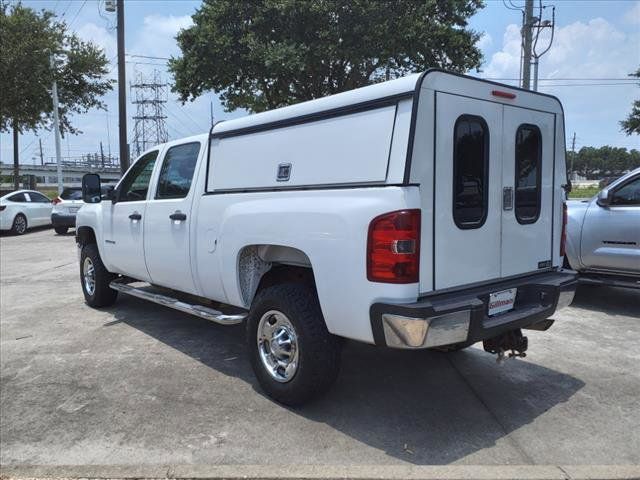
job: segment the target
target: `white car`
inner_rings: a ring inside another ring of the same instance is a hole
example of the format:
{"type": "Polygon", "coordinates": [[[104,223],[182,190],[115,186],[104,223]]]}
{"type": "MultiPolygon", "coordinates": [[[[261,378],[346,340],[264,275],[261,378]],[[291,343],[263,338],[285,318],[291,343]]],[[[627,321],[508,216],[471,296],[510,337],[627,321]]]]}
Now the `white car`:
{"type": "Polygon", "coordinates": [[[50,199],[41,193],[30,190],[19,190],[10,193],[0,198],[0,230],[9,230],[18,235],[24,234],[28,228],[49,225],[51,224],[51,217],[52,203],[50,199]]]}
{"type": "Polygon", "coordinates": [[[75,228],[76,218],[76,214],[83,204],[81,187],[68,187],[63,189],[62,193],[58,197],[53,200],[53,208],[51,214],[51,222],[57,234],[65,234],[69,228],[75,228]]]}

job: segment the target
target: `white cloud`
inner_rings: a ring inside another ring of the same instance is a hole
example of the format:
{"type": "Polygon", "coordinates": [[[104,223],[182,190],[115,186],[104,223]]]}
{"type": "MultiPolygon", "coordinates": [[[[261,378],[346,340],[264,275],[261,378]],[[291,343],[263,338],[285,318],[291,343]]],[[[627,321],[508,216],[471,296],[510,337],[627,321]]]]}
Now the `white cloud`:
{"type": "Polygon", "coordinates": [[[91,42],[104,49],[106,55],[109,60],[117,54],[117,44],[115,34],[110,32],[105,28],[94,23],[90,22],[84,24],[74,32],[83,40],[91,42]]]}
{"type": "Polygon", "coordinates": [[[489,34],[485,32],[476,43],[476,47],[480,49],[481,50],[485,50],[489,48],[493,45],[493,40],[490,34],[489,34]]]}
{"type": "Polygon", "coordinates": [[[624,15],[624,19],[627,23],[634,24],[640,24],[640,2],[634,2],[633,7],[628,10],[624,15]]]}
{"type": "MultiPolygon", "coordinates": [[[[595,78],[625,79],[629,73],[635,71],[640,63],[640,30],[627,33],[602,18],[595,18],[585,22],[579,21],[556,28],[555,36],[551,50],[540,59],[539,79],[595,78]]],[[[626,116],[633,100],[639,96],[639,89],[635,84],[562,87],[553,87],[541,81],[539,90],[559,97],[565,108],[567,132],[577,131],[585,145],[598,145],[608,143],[640,147],[640,142],[620,134],[619,121],[626,116]]],[[[520,67],[520,27],[512,23],[506,29],[501,50],[493,54],[484,69],[482,76],[490,78],[518,78],[520,67]]],[[[548,35],[539,41],[541,48],[547,43],[548,35]]],[[[617,83],[613,79],[594,83],[617,83]]],[[[568,81],[559,80],[555,83],[573,83],[568,81]]],[[[574,83],[590,83],[585,80],[574,83]]]]}

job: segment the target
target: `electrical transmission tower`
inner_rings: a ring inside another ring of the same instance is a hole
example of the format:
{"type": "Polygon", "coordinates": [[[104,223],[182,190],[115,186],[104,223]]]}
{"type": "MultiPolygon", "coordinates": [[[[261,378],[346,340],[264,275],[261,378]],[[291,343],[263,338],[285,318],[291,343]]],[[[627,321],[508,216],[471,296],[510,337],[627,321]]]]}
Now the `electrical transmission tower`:
{"type": "Polygon", "coordinates": [[[137,72],[135,82],[130,85],[132,104],[136,105],[136,114],[132,117],[134,121],[134,136],[133,143],[136,156],[156,145],[168,141],[168,132],[166,126],[166,121],[165,105],[168,100],[168,84],[161,82],[159,71],[155,70],[152,75],[146,76],[137,72]]]}

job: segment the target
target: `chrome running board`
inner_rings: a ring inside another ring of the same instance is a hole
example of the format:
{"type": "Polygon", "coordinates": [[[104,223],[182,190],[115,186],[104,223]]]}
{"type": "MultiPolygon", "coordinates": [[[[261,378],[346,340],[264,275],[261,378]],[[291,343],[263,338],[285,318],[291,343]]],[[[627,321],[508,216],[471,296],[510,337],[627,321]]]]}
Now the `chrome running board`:
{"type": "Polygon", "coordinates": [[[223,325],[234,325],[242,322],[247,315],[246,313],[231,314],[227,314],[206,306],[194,303],[187,303],[176,298],[153,291],[154,287],[146,282],[130,281],[127,284],[124,279],[120,278],[112,281],[109,287],[119,292],[146,300],[177,310],[223,325]]]}

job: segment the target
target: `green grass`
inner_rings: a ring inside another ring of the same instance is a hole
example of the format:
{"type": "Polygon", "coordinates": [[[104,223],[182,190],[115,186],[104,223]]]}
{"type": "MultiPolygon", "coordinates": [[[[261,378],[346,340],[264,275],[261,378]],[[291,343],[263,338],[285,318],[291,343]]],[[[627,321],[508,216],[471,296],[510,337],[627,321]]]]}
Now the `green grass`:
{"type": "Polygon", "coordinates": [[[594,187],[576,188],[574,187],[570,193],[569,196],[570,199],[583,198],[591,198],[597,194],[600,190],[600,187],[594,187]]]}
{"type": "Polygon", "coordinates": [[[52,200],[58,196],[58,192],[57,188],[37,188],[37,190],[48,197],[52,200]]]}

